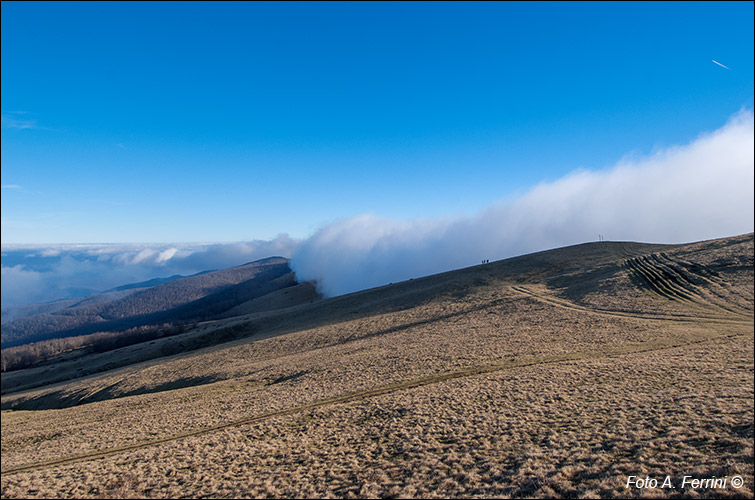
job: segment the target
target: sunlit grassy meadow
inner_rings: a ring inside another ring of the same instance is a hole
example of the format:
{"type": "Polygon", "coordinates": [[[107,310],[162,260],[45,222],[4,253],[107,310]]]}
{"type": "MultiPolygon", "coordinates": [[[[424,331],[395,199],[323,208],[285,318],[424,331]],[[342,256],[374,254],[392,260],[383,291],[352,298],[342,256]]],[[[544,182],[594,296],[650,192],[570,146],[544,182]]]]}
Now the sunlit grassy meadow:
{"type": "MultiPolygon", "coordinates": [[[[203,333],[233,330],[231,341],[2,397],[2,497],[581,497],[688,496],[753,497],[753,235],[673,246],[609,243],[581,245],[497,262],[268,313],[253,313],[199,325],[203,333]],[[712,489],[680,488],[683,476],[743,478],[743,486],[712,489]],[[630,475],[673,479],[674,488],[626,488],[630,475]]],[[[189,332],[170,341],[191,343],[198,333],[189,332]]]]}

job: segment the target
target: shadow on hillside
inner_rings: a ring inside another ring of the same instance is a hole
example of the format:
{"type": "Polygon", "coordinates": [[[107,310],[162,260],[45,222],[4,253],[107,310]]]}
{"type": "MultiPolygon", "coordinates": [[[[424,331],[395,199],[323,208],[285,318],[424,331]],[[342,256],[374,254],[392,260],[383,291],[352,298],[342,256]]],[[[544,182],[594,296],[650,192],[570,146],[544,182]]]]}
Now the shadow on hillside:
{"type": "Polygon", "coordinates": [[[13,404],[4,403],[1,409],[26,410],[36,410],[61,409],[94,402],[137,395],[154,393],[196,386],[209,384],[219,380],[214,377],[185,377],[151,387],[145,387],[123,392],[118,390],[119,382],[89,394],[87,388],[71,392],[60,390],[34,397],[14,401],[13,404]]]}
{"type": "MultiPolygon", "coordinates": [[[[160,357],[208,348],[243,339],[266,338],[416,308],[435,301],[467,302],[467,297],[477,286],[493,289],[516,283],[537,283],[560,289],[566,298],[578,302],[586,295],[600,289],[604,280],[621,269],[619,264],[624,258],[655,251],[670,246],[629,243],[602,242],[585,244],[541,252],[411,280],[341,296],[298,305],[289,308],[233,318],[203,325],[199,328],[171,338],[171,350],[160,355],[159,340],[150,354],[128,362],[123,360],[126,351],[112,351],[110,364],[102,363],[96,371],[87,370],[81,375],[91,375],[160,357]],[[233,323],[224,326],[222,322],[233,323]]],[[[377,332],[371,332],[369,336],[384,335],[496,306],[509,299],[501,297],[475,304],[469,303],[463,310],[393,326],[377,332]]],[[[61,393],[52,393],[51,398],[59,397],[55,407],[63,407],[113,397],[115,388],[111,387],[92,395],[66,396],[61,393]]],[[[211,383],[211,380],[185,378],[176,381],[170,386],[150,388],[138,393],[155,392],[193,385],[211,383]]],[[[358,332],[353,332],[339,343],[364,337],[358,332]]],[[[11,405],[15,409],[29,408],[21,398],[11,405]]],[[[62,382],[76,377],[74,370],[69,370],[70,377],[54,381],[62,382]]],[[[30,405],[39,408],[45,407],[41,399],[30,405]]],[[[37,388],[53,383],[49,380],[38,384],[37,388]]],[[[33,388],[27,382],[22,390],[33,388]]],[[[127,391],[119,396],[136,394],[127,391]]]]}
{"type": "Polygon", "coordinates": [[[560,274],[545,281],[549,288],[556,289],[561,296],[577,304],[585,305],[584,298],[588,295],[596,293],[604,293],[613,291],[613,285],[607,282],[608,279],[613,277],[622,269],[620,265],[615,263],[611,263],[589,270],[579,269],[572,272],[560,274]]]}

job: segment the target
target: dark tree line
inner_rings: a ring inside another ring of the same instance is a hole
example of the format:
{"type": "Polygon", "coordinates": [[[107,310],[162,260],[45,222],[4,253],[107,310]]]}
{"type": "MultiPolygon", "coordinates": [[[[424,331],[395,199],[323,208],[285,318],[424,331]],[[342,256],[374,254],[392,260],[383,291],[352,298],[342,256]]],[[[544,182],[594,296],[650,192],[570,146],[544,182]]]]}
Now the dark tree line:
{"type": "Polygon", "coordinates": [[[159,325],[151,325],[134,327],[123,331],[108,331],[72,337],[51,339],[4,349],[0,352],[0,370],[4,372],[34,367],[48,362],[63,354],[77,350],[84,349],[93,353],[101,353],[136,344],[183,333],[189,328],[196,326],[196,322],[182,324],[166,323],[159,325]]]}

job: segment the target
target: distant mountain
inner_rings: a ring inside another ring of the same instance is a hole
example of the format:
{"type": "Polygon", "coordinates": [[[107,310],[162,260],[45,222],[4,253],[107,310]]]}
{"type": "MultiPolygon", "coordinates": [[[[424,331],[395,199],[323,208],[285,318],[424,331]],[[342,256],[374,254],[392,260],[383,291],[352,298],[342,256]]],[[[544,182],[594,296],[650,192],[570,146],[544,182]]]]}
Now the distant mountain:
{"type": "Polygon", "coordinates": [[[71,306],[81,301],[78,299],[61,299],[52,302],[37,304],[32,304],[3,308],[0,315],[2,324],[16,320],[25,317],[43,313],[51,313],[71,306]]]}
{"type": "MultiPolygon", "coordinates": [[[[149,288],[187,277],[182,275],[175,275],[165,278],[156,278],[141,282],[123,285],[107,290],[105,293],[109,292],[122,291],[140,288],[149,288]]],[[[214,271],[205,271],[191,276],[195,276],[201,274],[208,273],[214,271]]]]}
{"type": "MultiPolygon", "coordinates": [[[[175,275],[165,278],[156,278],[141,282],[123,285],[101,292],[97,292],[91,289],[66,289],[65,298],[46,303],[15,306],[2,309],[1,318],[3,324],[25,317],[43,313],[52,313],[67,308],[96,303],[103,303],[112,301],[142,290],[187,277],[182,275],[175,275]],[[115,292],[128,292],[119,294],[115,292]]],[[[198,272],[192,276],[213,272],[215,270],[198,272]]]]}
{"type": "Polygon", "coordinates": [[[224,270],[210,271],[187,277],[175,276],[126,285],[76,301],[72,304],[62,302],[59,309],[47,310],[2,324],[2,348],[55,338],[61,338],[88,334],[100,331],[118,331],[145,325],[186,322],[209,319],[241,304],[283,288],[297,285],[287,259],[280,257],[271,257],[224,270]]]}

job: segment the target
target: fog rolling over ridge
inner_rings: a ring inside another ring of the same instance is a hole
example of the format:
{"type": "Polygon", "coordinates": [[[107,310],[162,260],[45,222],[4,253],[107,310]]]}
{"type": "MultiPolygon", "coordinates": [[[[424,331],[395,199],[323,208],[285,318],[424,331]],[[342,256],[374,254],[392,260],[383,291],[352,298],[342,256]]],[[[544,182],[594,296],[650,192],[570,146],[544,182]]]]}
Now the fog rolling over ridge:
{"type": "Polygon", "coordinates": [[[406,221],[366,215],[333,222],[300,244],[290,264],[301,280],[316,280],[322,293],[331,296],[480,263],[484,259],[500,259],[524,253],[598,239],[599,233],[609,239],[665,243],[679,243],[753,232],[753,173],[755,162],[753,152],[753,114],[751,110],[743,110],[733,116],[725,126],[711,133],[703,134],[687,145],[663,148],[645,157],[628,157],[609,168],[600,171],[578,170],[556,181],[539,184],[519,197],[494,205],[471,217],[406,221]]]}
{"type": "Polygon", "coordinates": [[[2,267],[2,307],[6,307],[78,296],[152,278],[227,268],[275,255],[292,258],[291,266],[300,281],[316,280],[321,293],[331,296],[480,263],[484,259],[493,260],[597,239],[602,234],[606,239],[662,243],[680,243],[753,232],[754,132],[752,110],[743,110],[731,117],[727,124],[714,132],[702,134],[687,145],[662,148],[643,158],[630,156],[603,170],[577,170],[555,181],[542,183],[520,195],[500,202],[472,216],[401,220],[366,214],[331,222],[301,241],[284,234],[270,241],[202,244],[144,244],[3,246],[2,267]]]}

